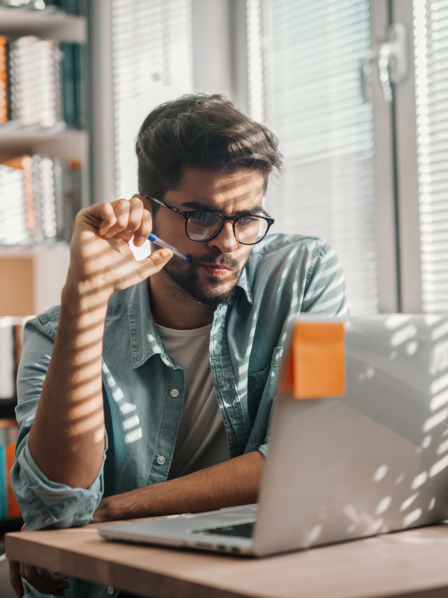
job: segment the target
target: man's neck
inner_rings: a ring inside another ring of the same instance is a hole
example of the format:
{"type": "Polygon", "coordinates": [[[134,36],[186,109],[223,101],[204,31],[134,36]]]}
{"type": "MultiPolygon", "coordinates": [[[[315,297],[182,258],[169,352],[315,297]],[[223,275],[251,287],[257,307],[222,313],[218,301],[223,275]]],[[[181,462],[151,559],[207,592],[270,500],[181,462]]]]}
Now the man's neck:
{"type": "Polygon", "coordinates": [[[151,309],[155,322],[160,325],[168,328],[179,329],[189,329],[198,328],[206,325],[212,322],[215,307],[200,302],[192,298],[187,292],[182,289],[162,271],[149,279],[151,309]]]}

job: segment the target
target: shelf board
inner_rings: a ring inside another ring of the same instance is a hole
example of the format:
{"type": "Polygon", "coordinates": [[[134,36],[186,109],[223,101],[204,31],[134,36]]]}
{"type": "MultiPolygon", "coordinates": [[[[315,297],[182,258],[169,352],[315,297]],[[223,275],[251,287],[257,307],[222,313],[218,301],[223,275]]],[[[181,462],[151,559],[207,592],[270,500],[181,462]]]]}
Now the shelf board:
{"type": "Polygon", "coordinates": [[[60,11],[48,9],[42,11],[19,9],[21,8],[0,7],[0,33],[4,35],[20,36],[27,35],[35,35],[41,37],[49,37],[60,40],[86,42],[87,37],[87,26],[85,17],[66,14],[60,11]]]}
{"type": "Polygon", "coordinates": [[[8,123],[0,126],[0,141],[4,144],[12,144],[43,141],[54,139],[70,142],[77,140],[87,135],[86,130],[76,129],[69,129],[62,123],[53,127],[43,128],[36,126],[19,126],[8,123]]]}
{"type": "Polygon", "coordinates": [[[43,243],[30,246],[22,245],[0,245],[0,259],[20,259],[34,257],[39,254],[45,252],[54,252],[56,251],[68,253],[69,251],[69,243],[62,241],[49,241],[43,243]]]}

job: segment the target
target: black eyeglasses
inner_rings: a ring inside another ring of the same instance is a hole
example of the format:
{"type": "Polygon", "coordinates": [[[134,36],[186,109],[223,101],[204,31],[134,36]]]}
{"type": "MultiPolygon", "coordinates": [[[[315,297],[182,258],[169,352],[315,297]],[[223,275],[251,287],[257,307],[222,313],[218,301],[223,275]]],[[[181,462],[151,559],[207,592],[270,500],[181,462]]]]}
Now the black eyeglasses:
{"type": "Polygon", "coordinates": [[[263,239],[274,222],[274,219],[262,209],[263,215],[246,214],[237,216],[231,216],[227,217],[217,212],[203,210],[184,211],[151,196],[145,195],[146,198],[177,213],[185,219],[185,231],[188,238],[193,241],[202,242],[211,240],[219,234],[223,227],[226,221],[231,221],[233,225],[233,229],[236,240],[241,244],[248,245],[255,245],[263,239]]]}

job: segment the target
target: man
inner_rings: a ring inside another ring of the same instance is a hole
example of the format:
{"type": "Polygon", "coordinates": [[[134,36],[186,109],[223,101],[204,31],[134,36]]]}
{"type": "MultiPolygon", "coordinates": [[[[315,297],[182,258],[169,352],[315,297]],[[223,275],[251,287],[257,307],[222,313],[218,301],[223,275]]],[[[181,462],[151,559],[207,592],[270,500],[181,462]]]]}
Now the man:
{"type": "MultiPolygon", "coordinates": [[[[221,96],[186,96],[158,107],[145,120],[138,135],[139,194],[128,200],[96,204],[78,213],[71,242],[71,259],[60,307],[49,310],[28,325],[19,375],[17,417],[20,429],[12,480],[27,529],[76,526],[90,522],[213,509],[256,501],[267,445],[269,419],[287,319],[303,311],[338,315],[346,313],[345,286],[337,257],[325,242],[305,236],[266,235],[273,221],[261,206],[270,173],[281,165],[276,142],[270,131],[243,115],[221,96]],[[164,247],[137,263],[128,245],[131,238],[140,247],[152,231],[192,260],[185,261],[164,247]]],[[[22,567],[22,574],[39,590],[61,594],[68,582],[48,572],[22,567]]],[[[106,588],[71,579],[70,596],[106,596],[106,588]]],[[[20,595],[21,588],[15,567],[12,579],[20,595]]]]}

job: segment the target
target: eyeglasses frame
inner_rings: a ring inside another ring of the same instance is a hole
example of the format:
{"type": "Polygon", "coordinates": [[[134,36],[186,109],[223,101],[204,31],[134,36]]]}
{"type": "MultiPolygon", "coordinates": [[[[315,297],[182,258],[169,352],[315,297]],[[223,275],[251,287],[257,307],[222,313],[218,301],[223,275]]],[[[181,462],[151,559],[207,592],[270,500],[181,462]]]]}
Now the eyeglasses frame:
{"type": "Polygon", "coordinates": [[[217,237],[222,230],[226,221],[232,222],[234,235],[237,242],[243,245],[256,245],[265,238],[271,226],[274,224],[275,220],[261,207],[261,211],[263,215],[259,217],[267,222],[268,226],[264,234],[260,239],[253,243],[245,243],[238,240],[235,228],[236,223],[241,216],[229,216],[227,217],[218,212],[210,211],[210,213],[218,215],[221,219],[221,224],[215,233],[210,238],[201,240],[191,238],[188,233],[187,227],[190,216],[197,212],[208,211],[206,210],[190,210],[188,211],[182,210],[168,203],[149,195],[144,195],[145,198],[155,202],[160,206],[165,207],[182,216],[185,220],[185,233],[189,239],[195,242],[206,242],[212,240],[217,237]]]}

